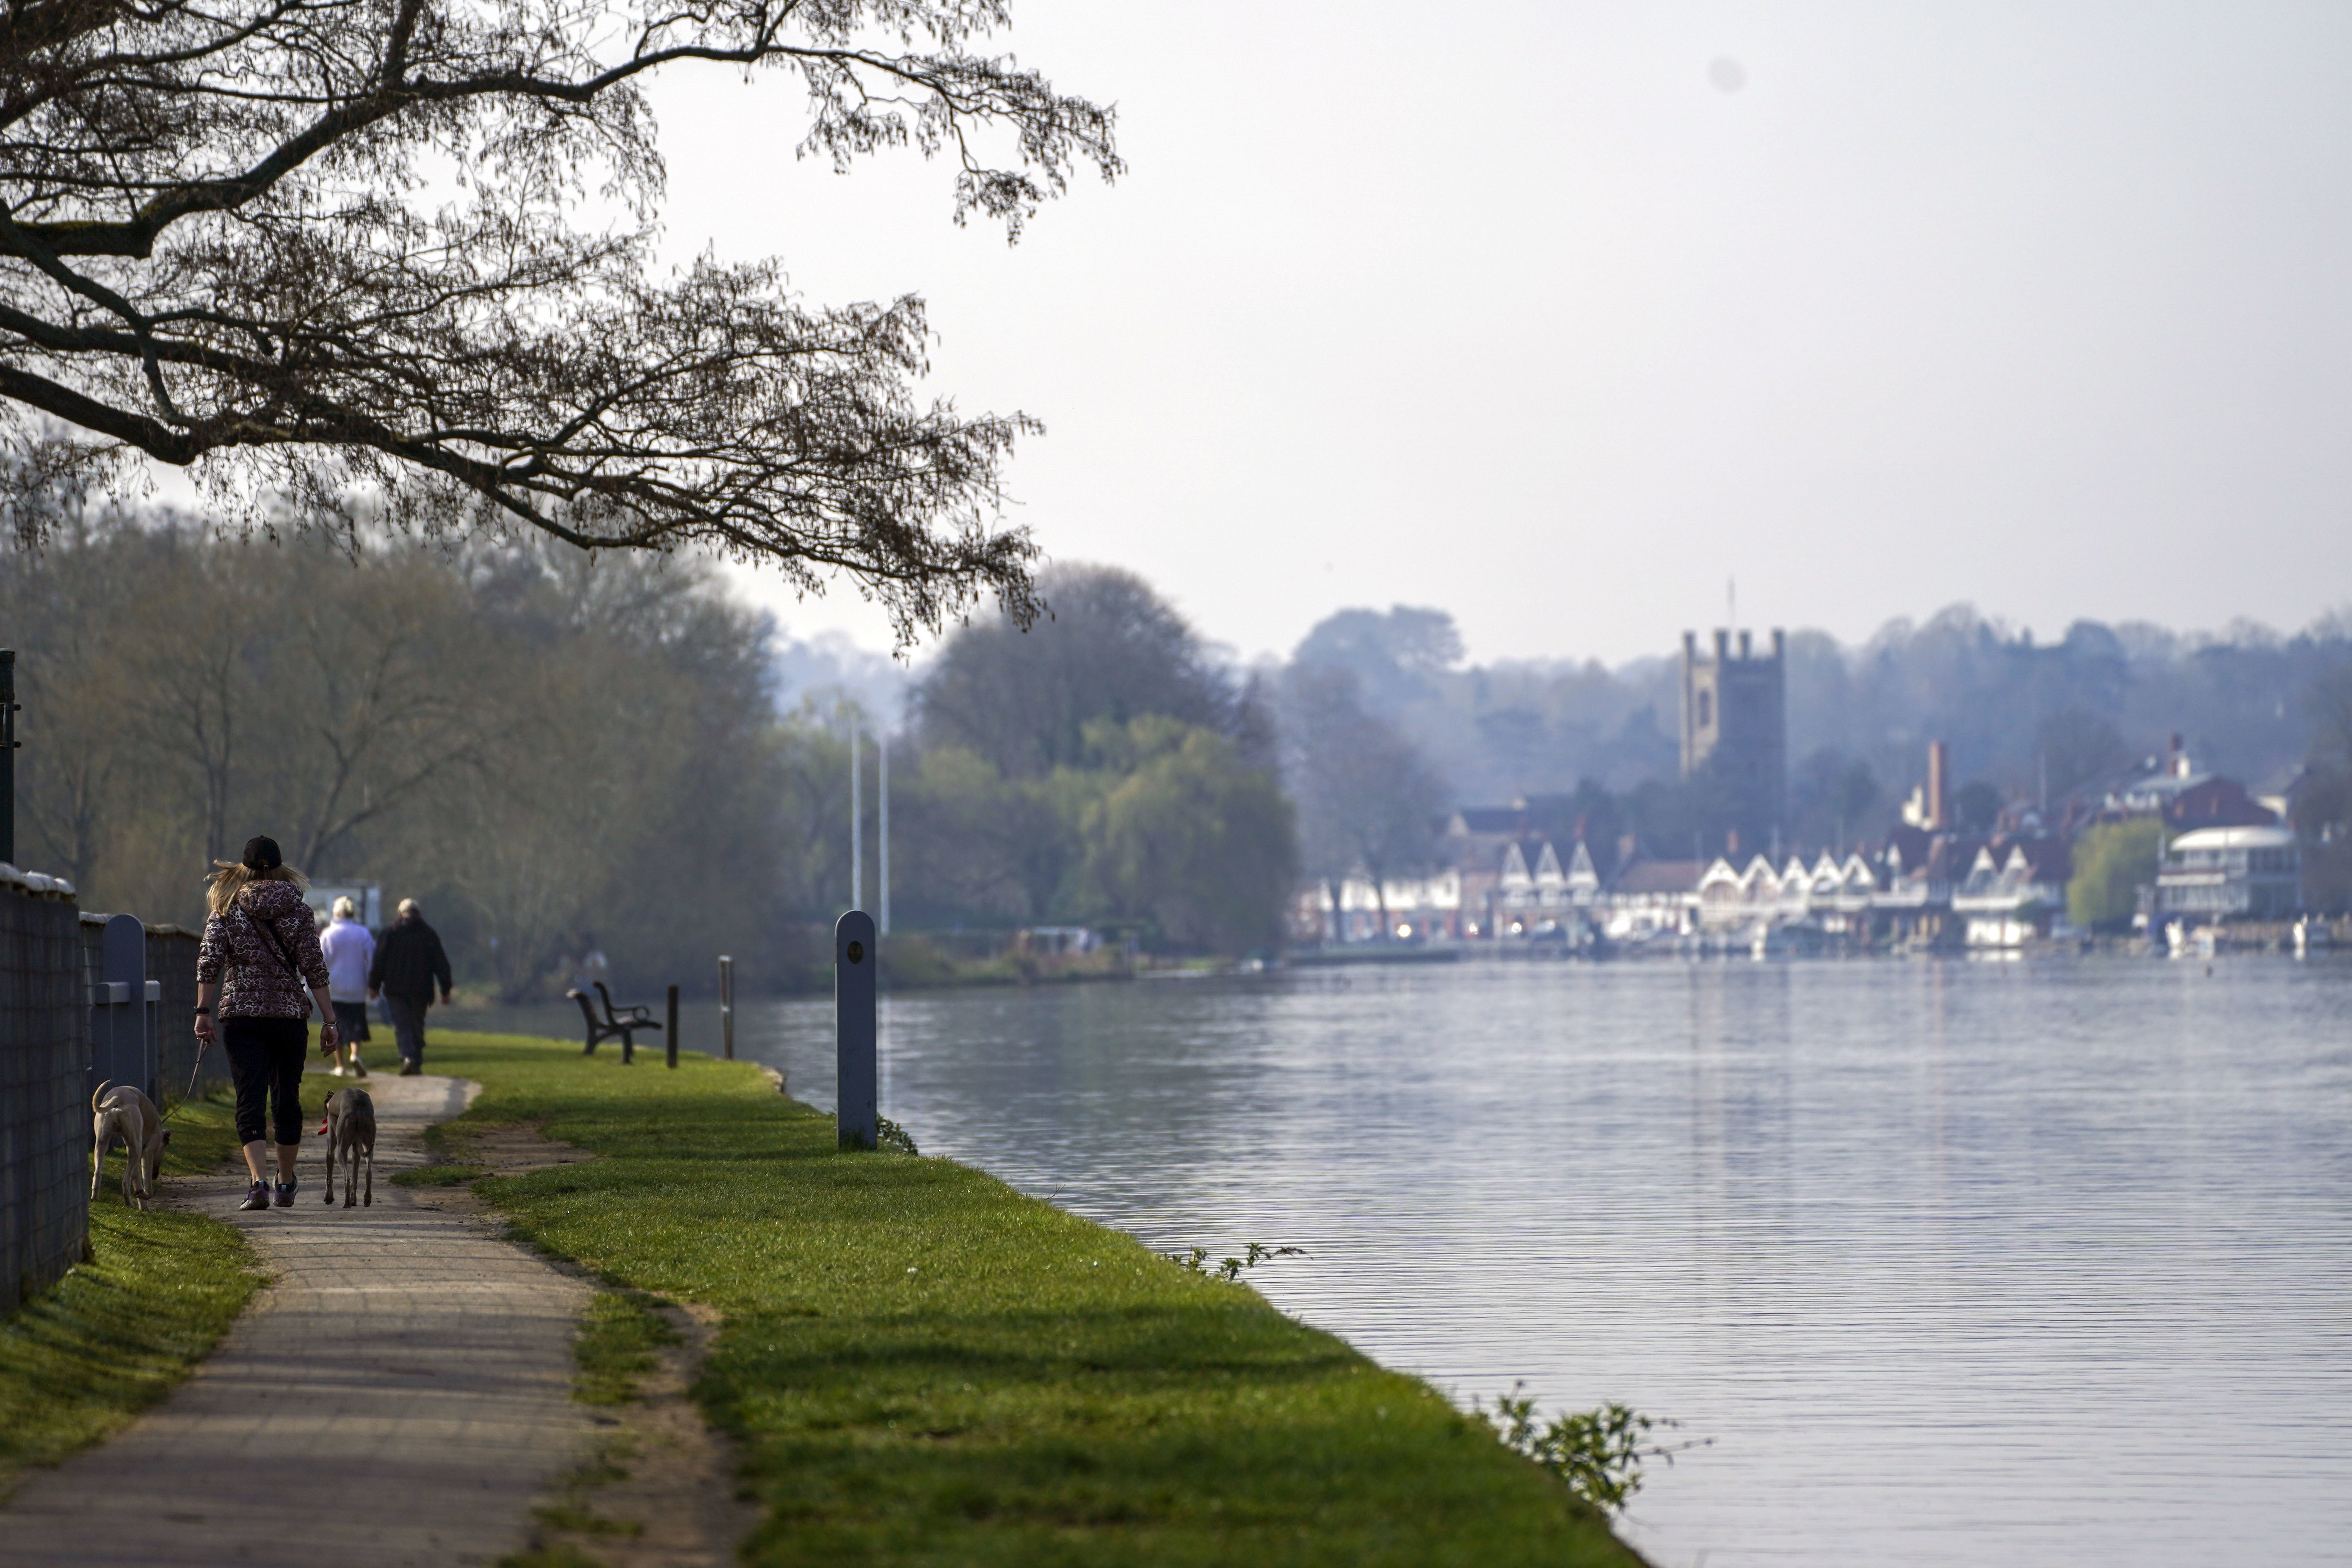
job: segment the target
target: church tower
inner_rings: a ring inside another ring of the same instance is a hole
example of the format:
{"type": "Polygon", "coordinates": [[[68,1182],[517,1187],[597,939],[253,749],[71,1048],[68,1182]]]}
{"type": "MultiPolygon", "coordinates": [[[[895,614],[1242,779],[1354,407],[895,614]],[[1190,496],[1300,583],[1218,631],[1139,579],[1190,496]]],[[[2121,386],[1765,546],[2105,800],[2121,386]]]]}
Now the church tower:
{"type": "Polygon", "coordinates": [[[1739,829],[1744,841],[1760,848],[1783,823],[1786,806],[1785,632],[1775,628],[1769,656],[1754,652],[1749,632],[1738,632],[1735,652],[1729,631],[1714,631],[1712,658],[1701,654],[1695,633],[1685,631],[1683,641],[1681,762],[1684,779],[1709,777],[1721,784],[1731,819],[1719,826],[1739,829]]]}

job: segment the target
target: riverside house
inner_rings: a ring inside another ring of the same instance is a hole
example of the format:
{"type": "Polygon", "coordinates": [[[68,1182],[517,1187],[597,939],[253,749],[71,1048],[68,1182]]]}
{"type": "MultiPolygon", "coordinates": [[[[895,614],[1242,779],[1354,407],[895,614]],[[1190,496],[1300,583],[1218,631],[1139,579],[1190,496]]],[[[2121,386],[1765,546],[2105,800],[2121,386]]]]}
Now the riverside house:
{"type": "Polygon", "coordinates": [[[2180,835],[2167,846],[2158,876],[2154,908],[2158,920],[2200,923],[2230,918],[2278,919],[2290,917],[2301,910],[2299,848],[2294,830],[2278,825],[2206,827],[2180,835]]]}

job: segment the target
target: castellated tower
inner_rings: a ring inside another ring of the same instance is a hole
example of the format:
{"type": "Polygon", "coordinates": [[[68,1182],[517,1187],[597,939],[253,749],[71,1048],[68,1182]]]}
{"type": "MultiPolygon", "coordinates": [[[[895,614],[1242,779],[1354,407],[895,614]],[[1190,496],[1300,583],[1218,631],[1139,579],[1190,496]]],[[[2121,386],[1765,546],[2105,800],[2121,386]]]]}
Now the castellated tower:
{"type": "Polygon", "coordinates": [[[1722,785],[1732,820],[1723,825],[1739,829],[1746,847],[1761,850],[1784,819],[1786,801],[1785,632],[1775,628],[1769,656],[1753,652],[1749,632],[1738,632],[1735,653],[1729,631],[1714,631],[1712,658],[1701,655],[1695,634],[1685,631],[1683,641],[1681,762],[1685,779],[1709,775],[1722,785]]]}

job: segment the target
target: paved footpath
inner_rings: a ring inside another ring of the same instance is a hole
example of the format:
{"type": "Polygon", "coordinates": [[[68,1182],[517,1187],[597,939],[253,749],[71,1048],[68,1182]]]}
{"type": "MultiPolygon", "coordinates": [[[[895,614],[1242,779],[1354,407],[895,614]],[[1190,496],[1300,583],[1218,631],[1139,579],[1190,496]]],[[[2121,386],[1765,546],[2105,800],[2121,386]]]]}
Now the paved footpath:
{"type": "Polygon", "coordinates": [[[294,1206],[242,1215],[243,1178],[225,1175],[176,1182],[178,1202],[215,1213],[246,1229],[276,1283],[257,1295],[215,1354],[188,1381],[114,1439],[51,1470],[32,1472],[0,1514],[0,1564],[299,1564],[300,1568],[490,1563],[526,1547],[530,1509],[551,1480],[583,1457],[590,1423],[571,1396],[572,1336],[589,1289],[467,1215],[421,1206],[388,1175],[424,1162],[421,1128],[461,1111],[473,1086],[443,1077],[367,1079],[380,1121],[373,1207],[323,1205],[322,1141],[306,1135],[294,1206]]]}

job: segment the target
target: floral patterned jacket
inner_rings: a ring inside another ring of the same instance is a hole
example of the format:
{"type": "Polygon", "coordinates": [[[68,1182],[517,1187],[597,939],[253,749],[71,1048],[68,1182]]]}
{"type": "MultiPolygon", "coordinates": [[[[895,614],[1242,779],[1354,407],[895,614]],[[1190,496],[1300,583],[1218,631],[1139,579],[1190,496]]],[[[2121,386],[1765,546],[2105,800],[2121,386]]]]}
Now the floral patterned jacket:
{"type": "Polygon", "coordinates": [[[310,1009],[308,987],[326,988],[330,977],[319,940],[314,918],[295,883],[281,881],[249,882],[226,912],[208,916],[200,946],[197,971],[199,984],[223,984],[216,1012],[220,1017],[303,1017],[310,1009]],[[300,974],[289,972],[279,943],[300,974]],[[263,926],[277,932],[278,943],[272,943],[263,926]]]}

